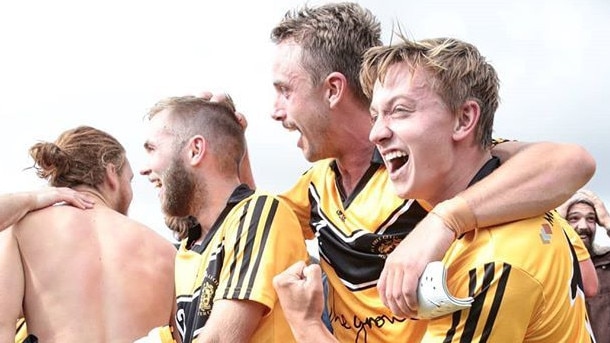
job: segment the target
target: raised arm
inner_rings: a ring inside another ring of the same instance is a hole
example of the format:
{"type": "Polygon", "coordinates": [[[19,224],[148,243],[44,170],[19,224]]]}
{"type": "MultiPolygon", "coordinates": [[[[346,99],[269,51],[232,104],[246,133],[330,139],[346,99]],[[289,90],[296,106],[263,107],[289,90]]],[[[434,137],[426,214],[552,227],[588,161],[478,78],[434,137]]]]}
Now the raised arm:
{"type": "Polygon", "coordinates": [[[335,343],[337,341],[327,329],[321,318],[324,306],[323,291],[320,266],[317,264],[306,266],[305,262],[301,261],[296,263],[275,277],[273,281],[274,288],[278,294],[279,300],[285,315],[297,342],[302,343],[335,343]]]}
{"type": "Polygon", "coordinates": [[[582,189],[577,192],[586,197],[593,202],[595,210],[597,217],[597,224],[601,226],[607,230],[610,230],[610,215],[603,202],[595,193],[586,189],[582,189]]]}
{"type": "Polygon", "coordinates": [[[83,209],[92,208],[93,204],[92,198],[82,193],[80,193],[69,188],[58,188],[50,187],[39,190],[27,192],[12,193],[0,195],[0,231],[14,224],[24,217],[28,212],[47,207],[60,202],[65,202],[73,206],[83,209]]]}
{"type": "Polygon", "coordinates": [[[396,248],[388,257],[378,283],[378,289],[382,300],[395,314],[403,316],[416,316],[417,308],[417,282],[426,265],[431,261],[441,260],[454,239],[462,233],[476,228],[489,226],[533,216],[555,208],[566,200],[592,177],[595,170],[595,161],[585,149],[577,145],[542,142],[538,143],[504,142],[494,148],[493,153],[503,161],[502,165],[487,177],[464,191],[460,195],[437,205],[396,248]]]}
{"type": "MultiPolygon", "coordinates": [[[[208,91],[203,91],[199,96],[210,101],[222,103],[227,104],[234,112],[237,120],[245,131],[248,125],[247,119],[241,112],[237,111],[235,104],[233,100],[228,93],[221,93],[215,94],[208,91]]],[[[239,173],[239,177],[241,182],[246,184],[252,189],[256,188],[251,166],[248,149],[246,143],[246,149],[245,154],[240,165],[239,173]]]]}

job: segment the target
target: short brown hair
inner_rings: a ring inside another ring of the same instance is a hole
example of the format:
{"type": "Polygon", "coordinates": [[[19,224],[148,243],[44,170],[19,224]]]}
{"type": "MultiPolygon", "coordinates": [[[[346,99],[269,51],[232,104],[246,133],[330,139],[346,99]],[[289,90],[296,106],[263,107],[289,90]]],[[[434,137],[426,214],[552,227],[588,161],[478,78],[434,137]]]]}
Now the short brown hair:
{"type": "Polygon", "coordinates": [[[151,119],[160,112],[166,110],[170,113],[170,117],[173,125],[171,129],[176,138],[177,144],[181,145],[194,135],[203,135],[208,141],[208,148],[215,153],[223,170],[238,173],[240,164],[245,154],[246,146],[244,131],[235,114],[235,107],[229,95],[224,102],[213,102],[203,98],[192,96],[183,96],[181,97],[170,97],[157,102],[147,114],[147,118],[151,119]]]}
{"type": "Polygon", "coordinates": [[[368,107],[369,100],[364,94],[359,82],[359,72],[364,52],[371,47],[381,45],[381,27],[379,22],[371,12],[356,3],[341,2],[328,4],[317,7],[304,6],[287,12],[282,20],[271,32],[271,41],[277,44],[290,39],[301,46],[303,50],[301,61],[303,68],[309,73],[312,84],[317,85],[332,72],[342,73],[348,81],[348,85],[353,93],[368,107]]]}
{"type": "Polygon", "coordinates": [[[476,139],[483,148],[491,148],[494,115],[499,103],[499,79],[494,69],[480,53],[474,45],[452,38],[441,38],[413,41],[401,36],[403,42],[393,45],[372,48],[365,53],[360,79],[365,93],[371,97],[375,81],[383,81],[389,67],[395,64],[404,62],[408,64],[412,70],[423,68],[432,78],[430,83],[431,89],[441,97],[454,114],[466,100],[475,100],[481,108],[481,115],[476,130],[476,139]]]}

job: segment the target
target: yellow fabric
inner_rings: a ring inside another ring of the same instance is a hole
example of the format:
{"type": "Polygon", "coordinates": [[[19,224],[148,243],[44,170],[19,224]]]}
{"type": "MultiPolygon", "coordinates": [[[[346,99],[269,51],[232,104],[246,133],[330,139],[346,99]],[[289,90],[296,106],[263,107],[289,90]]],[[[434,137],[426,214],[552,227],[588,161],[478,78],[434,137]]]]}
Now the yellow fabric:
{"type": "Polygon", "coordinates": [[[26,339],[28,335],[27,330],[27,326],[24,318],[19,318],[16,325],[16,328],[15,343],[21,343],[26,339]]]}
{"type": "Polygon", "coordinates": [[[169,326],[165,326],[161,328],[160,329],[158,333],[159,333],[160,342],[165,343],[175,343],[175,342],[172,336],[171,328],[169,326]]]}
{"type": "MultiPolygon", "coordinates": [[[[581,262],[590,259],[590,255],[584,243],[578,234],[570,224],[566,222],[566,223],[562,225],[567,235],[575,250],[577,258],[581,262]]],[[[556,214],[556,217],[560,219],[557,220],[566,220],[558,214],[556,214]]]]}
{"type": "Polygon", "coordinates": [[[565,221],[559,219],[554,211],[539,217],[468,233],[461,239],[455,242],[445,256],[444,262],[448,269],[448,286],[451,293],[457,297],[474,296],[475,301],[470,309],[459,311],[453,314],[430,320],[423,342],[480,342],[591,342],[591,335],[585,309],[584,294],[581,288],[582,282],[575,271],[578,266],[576,254],[564,232],[565,221]]]}
{"type": "Polygon", "coordinates": [[[214,301],[219,299],[252,300],[264,305],[270,310],[262,319],[251,340],[253,342],[291,342],[295,340],[285,319],[272,284],[272,278],[299,260],[307,260],[308,256],[304,240],[298,225],[297,219],[287,206],[274,197],[257,191],[253,194],[237,200],[224,219],[209,232],[201,252],[186,249],[186,239],[181,243],[176,259],[177,315],[178,331],[186,343],[198,337],[198,330],[204,326],[213,308],[214,301]]]}
{"type": "Polygon", "coordinates": [[[301,176],[296,185],[281,196],[296,212],[305,235],[310,238],[318,236],[321,267],[328,277],[329,289],[327,304],[335,337],[341,342],[417,342],[423,335],[427,321],[395,317],[381,302],[376,286],[385,258],[427,212],[415,201],[399,199],[396,195],[383,165],[373,162],[361,185],[350,198],[343,198],[337,184],[337,175],[331,159],[315,162],[311,169],[301,176]]]}

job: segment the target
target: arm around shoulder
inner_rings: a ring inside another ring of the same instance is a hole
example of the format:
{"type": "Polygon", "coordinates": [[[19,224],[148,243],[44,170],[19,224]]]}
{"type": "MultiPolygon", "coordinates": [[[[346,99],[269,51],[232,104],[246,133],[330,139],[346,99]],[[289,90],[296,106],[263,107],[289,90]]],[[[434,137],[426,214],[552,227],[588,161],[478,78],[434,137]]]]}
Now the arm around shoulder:
{"type": "Polygon", "coordinates": [[[0,195],[0,231],[1,231],[21,220],[28,212],[36,210],[53,205],[60,202],[65,202],[73,206],[83,209],[92,208],[93,202],[91,197],[83,193],[67,188],[60,188],[50,187],[36,191],[23,192],[0,195]]]}
{"type": "Polygon", "coordinates": [[[492,154],[497,156],[504,162],[501,166],[487,177],[463,192],[462,197],[467,201],[475,216],[479,227],[484,227],[530,217],[545,212],[558,206],[566,200],[592,177],[596,167],[594,159],[583,147],[573,144],[545,142],[527,143],[510,141],[499,144],[494,147],[492,154]]]}

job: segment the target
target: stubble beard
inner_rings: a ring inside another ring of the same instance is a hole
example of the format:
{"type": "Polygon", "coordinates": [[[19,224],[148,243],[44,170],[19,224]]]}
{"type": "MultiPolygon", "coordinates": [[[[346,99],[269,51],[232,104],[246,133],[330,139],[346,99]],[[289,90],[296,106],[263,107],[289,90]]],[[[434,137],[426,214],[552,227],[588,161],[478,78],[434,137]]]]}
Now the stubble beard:
{"type": "Polygon", "coordinates": [[[332,144],[334,138],[331,134],[329,128],[330,123],[327,117],[323,115],[317,115],[313,120],[314,124],[310,123],[308,126],[311,131],[315,132],[315,135],[305,135],[302,131],[303,147],[303,152],[307,161],[312,163],[327,158],[334,158],[338,157],[331,153],[332,150],[329,150],[328,146],[332,144]]]}

